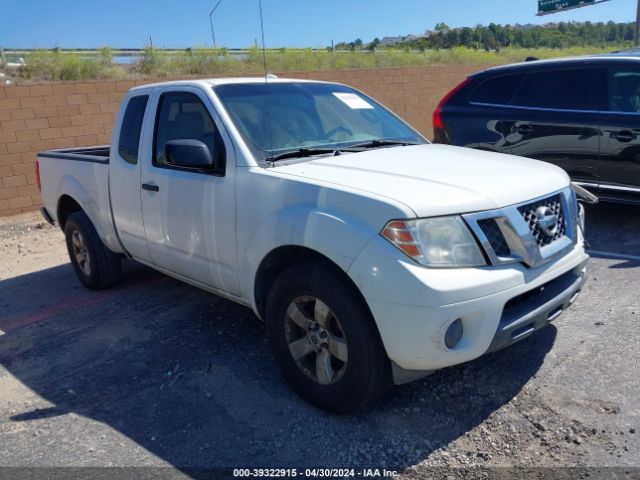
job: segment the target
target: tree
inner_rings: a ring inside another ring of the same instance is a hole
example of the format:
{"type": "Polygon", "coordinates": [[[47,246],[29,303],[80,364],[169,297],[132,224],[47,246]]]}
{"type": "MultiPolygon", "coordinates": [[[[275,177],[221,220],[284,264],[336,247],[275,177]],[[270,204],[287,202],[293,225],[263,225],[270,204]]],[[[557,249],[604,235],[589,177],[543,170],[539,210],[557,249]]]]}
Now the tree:
{"type": "Polygon", "coordinates": [[[496,49],[498,45],[494,34],[491,30],[485,30],[483,37],[483,45],[485,50],[489,51],[494,50],[496,49]]]}
{"type": "MultiPolygon", "coordinates": [[[[451,48],[459,46],[478,49],[482,48],[491,50],[509,46],[524,48],[564,48],[576,46],[590,46],[605,47],[609,45],[613,49],[624,48],[626,43],[630,48],[634,39],[634,23],[597,22],[597,23],[560,22],[556,24],[538,25],[503,25],[491,23],[487,26],[477,25],[472,28],[468,27],[453,29],[449,28],[445,23],[441,22],[426,37],[404,41],[397,44],[392,48],[404,49],[409,48],[430,49],[451,48]]],[[[372,45],[378,46],[378,42],[371,42],[367,48],[372,49],[372,45]]]]}
{"type": "Polygon", "coordinates": [[[470,46],[472,43],[472,39],[473,33],[472,29],[468,27],[465,27],[460,30],[460,38],[459,36],[460,45],[465,46],[470,46]]]}

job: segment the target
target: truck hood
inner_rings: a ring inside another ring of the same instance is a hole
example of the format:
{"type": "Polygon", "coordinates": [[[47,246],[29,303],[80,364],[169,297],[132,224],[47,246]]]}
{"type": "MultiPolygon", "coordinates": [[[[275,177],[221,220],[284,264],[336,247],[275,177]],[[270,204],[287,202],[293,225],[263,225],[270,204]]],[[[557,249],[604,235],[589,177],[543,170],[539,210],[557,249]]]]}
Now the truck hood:
{"type": "Polygon", "coordinates": [[[407,206],[419,217],[424,217],[464,213],[499,208],[533,199],[562,189],[569,185],[569,178],[563,170],[550,164],[516,156],[438,144],[386,148],[319,158],[303,162],[275,167],[274,171],[315,181],[326,182],[392,199],[407,206]]]}

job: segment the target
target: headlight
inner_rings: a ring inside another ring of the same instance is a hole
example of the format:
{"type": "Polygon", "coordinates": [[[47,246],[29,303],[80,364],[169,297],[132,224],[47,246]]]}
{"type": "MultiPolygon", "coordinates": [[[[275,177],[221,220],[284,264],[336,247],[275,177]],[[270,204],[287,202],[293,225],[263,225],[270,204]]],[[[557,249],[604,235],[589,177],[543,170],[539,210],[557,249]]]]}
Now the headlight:
{"type": "Polygon", "coordinates": [[[381,232],[383,236],[407,255],[422,265],[430,267],[474,267],[486,265],[486,260],[470,230],[460,216],[443,217],[401,221],[397,220],[389,222],[381,232]]]}

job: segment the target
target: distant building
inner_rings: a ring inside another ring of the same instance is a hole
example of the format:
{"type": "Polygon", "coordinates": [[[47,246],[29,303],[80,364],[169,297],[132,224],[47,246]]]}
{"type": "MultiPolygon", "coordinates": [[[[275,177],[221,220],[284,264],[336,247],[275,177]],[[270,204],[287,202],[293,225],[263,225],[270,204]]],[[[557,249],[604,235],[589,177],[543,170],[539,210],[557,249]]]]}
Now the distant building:
{"type": "Polygon", "coordinates": [[[408,41],[406,42],[421,40],[419,39],[425,38],[426,35],[417,35],[411,34],[404,37],[403,41],[408,41]]]}
{"type": "Polygon", "coordinates": [[[401,36],[396,36],[394,37],[383,37],[380,42],[381,47],[382,46],[390,46],[395,45],[403,41],[403,37],[401,36]]]}

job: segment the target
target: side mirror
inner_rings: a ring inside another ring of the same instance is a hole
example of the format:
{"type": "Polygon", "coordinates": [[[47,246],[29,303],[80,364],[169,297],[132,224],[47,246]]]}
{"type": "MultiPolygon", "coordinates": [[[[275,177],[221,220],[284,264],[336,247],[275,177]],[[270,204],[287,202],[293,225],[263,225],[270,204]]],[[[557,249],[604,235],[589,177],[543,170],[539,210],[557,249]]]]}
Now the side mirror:
{"type": "Polygon", "coordinates": [[[200,169],[198,170],[212,169],[215,167],[212,153],[207,145],[201,141],[193,139],[179,139],[169,141],[164,145],[163,152],[168,165],[185,168],[200,169]]]}

